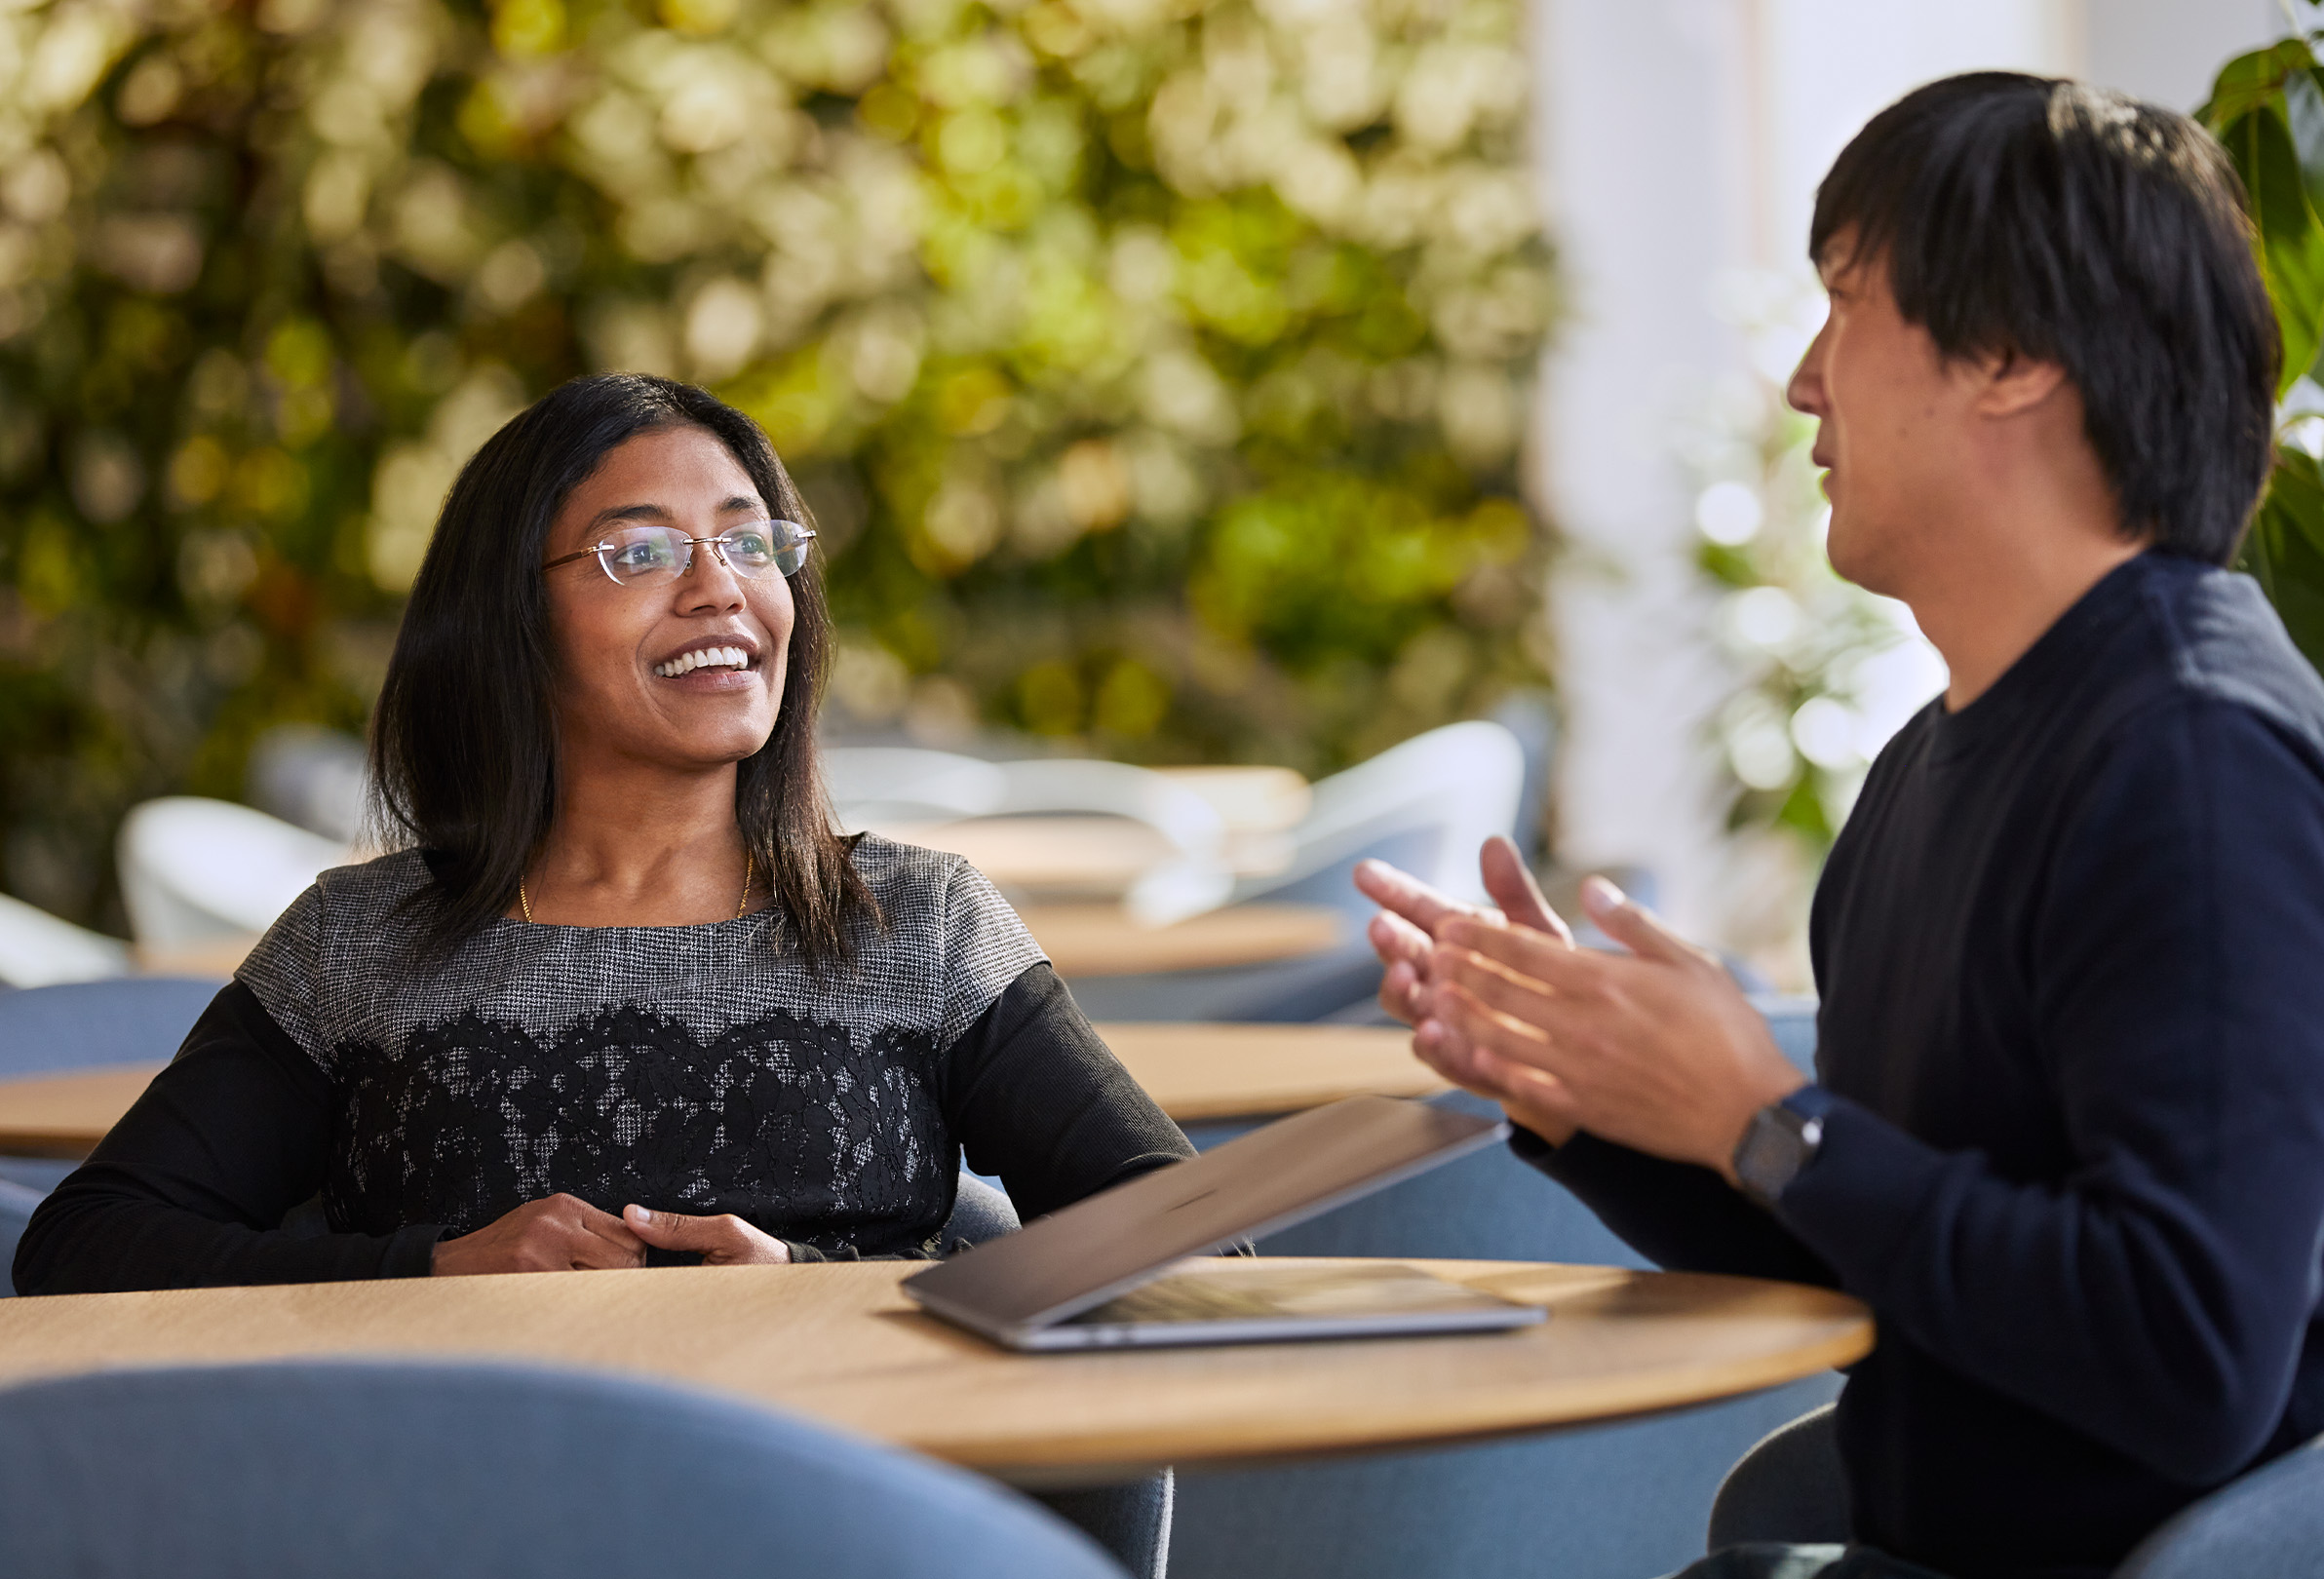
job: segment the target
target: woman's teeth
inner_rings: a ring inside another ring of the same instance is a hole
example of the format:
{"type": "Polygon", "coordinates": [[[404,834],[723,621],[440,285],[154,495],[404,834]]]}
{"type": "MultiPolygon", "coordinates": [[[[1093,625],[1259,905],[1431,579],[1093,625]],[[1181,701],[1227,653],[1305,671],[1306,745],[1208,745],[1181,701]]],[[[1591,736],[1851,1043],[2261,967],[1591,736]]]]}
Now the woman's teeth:
{"type": "Polygon", "coordinates": [[[678,677],[697,669],[717,667],[747,669],[750,659],[746,650],[733,647],[716,647],[689,651],[653,668],[653,673],[662,677],[678,677]]]}

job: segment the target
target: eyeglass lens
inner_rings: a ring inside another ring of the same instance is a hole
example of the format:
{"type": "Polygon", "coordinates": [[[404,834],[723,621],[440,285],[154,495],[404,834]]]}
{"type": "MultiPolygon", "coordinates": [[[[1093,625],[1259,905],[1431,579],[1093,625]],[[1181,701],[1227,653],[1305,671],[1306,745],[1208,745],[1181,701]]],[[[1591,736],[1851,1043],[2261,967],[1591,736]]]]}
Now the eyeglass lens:
{"type": "MultiPolygon", "coordinates": [[[[625,586],[646,585],[675,579],[689,568],[697,540],[671,526],[639,525],[619,528],[598,547],[598,558],[610,578],[625,586]]],[[[804,563],[814,534],[795,522],[769,520],[733,527],[713,539],[725,564],[738,575],[756,580],[772,569],[787,577],[795,573],[804,563]]]]}

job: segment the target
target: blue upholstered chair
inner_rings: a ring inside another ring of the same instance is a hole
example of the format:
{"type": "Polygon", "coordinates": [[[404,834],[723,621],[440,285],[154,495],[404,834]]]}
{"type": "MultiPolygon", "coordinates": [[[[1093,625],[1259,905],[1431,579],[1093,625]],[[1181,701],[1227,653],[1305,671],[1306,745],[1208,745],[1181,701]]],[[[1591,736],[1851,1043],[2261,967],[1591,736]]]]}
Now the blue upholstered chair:
{"type": "MultiPolygon", "coordinates": [[[[1677,1569],[1699,1555],[1694,1538],[1723,1476],[1744,1450],[1776,1425],[1836,1395],[1840,1378],[1828,1372],[1759,1395],[1638,1422],[1452,1449],[1182,1478],[1177,1489],[1172,1561],[1181,1579],[1626,1579],[1677,1569]]],[[[1574,1197],[1503,1148],[1492,1147],[1260,1241],[1260,1253],[1515,1259],[1645,1266],[1574,1197]]],[[[1814,1006],[1808,1000],[1769,998],[1759,1002],[1787,1057],[1812,1069],[1814,1006]]],[[[1189,1137],[1206,1149],[1253,1127],[1249,1123],[1192,1126],[1189,1137]]],[[[1492,1111],[1477,1098],[1455,1094],[1438,1099],[1473,1112],[1492,1111]]]]}
{"type": "MultiPolygon", "coordinates": [[[[20,1078],[110,1064],[164,1061],[176,1051],[188,1030],[218,990],[218,982],[172,978],[117,978],[0,991],[0,1079],[20,1078]]],[[[34,1206],[75,1165],[58,1159],[0,1156],[0,1297],[14,1293],[5,1272],[34,1206]]]]}
{"type": "MultiPolygon", "coordinates": [[[[1038,1494],[1035,1499],[1090,1535],[1130,1569],[1136,1579],[1164,1579],[1170,1559],[1175,1484],[1173,1473],[1167,1471],[1125,1484],[1038,1494]]],[[[956,1245],[974,1246],[1015,1231],[1022,1225],[1009,1196],[977,1175],[961,1173],[955,1206],[941,1240],[948,1249],[956,1245]]]]}
{"type": "Polygon", "coordinates": [[[1080,1533],[1020,1497],[975,1476],[766,1410],[628,1378],[500,1366],[321,1363],[103,1372],[0,1391],[0,1571],[40,1579],[231,1579],[257,1574],[390,1579],[1122,1579],[1121,1570],[1080,1533]]]}
{"type": "MultiPolygon", "coordinates": [[[[2324,1438],[2319,1438],[2239,1478],[2189,1506],[2153,1531],[2114,1572],[2114,1579],[2305,1579],[2324,1571],[2324,1438]]],[[[1845,1489],[1837,1443],[1836,1410],[1828,1405],[1791,1422],[1759,1443],[1736,1464],[1718,1493],[1709,1526],[1710,1550],[1751,1542],[1844,1543],[1850,1536],[1845,1489]]]]}
{"type": "Polygon", "coordinates": [[[0,991],[0,1078],[16,1078],[109,1064],[164,1061],[174,1055],[192,1025],[221,987],[216,981],[148,977],[115,979],[0,991]]]}

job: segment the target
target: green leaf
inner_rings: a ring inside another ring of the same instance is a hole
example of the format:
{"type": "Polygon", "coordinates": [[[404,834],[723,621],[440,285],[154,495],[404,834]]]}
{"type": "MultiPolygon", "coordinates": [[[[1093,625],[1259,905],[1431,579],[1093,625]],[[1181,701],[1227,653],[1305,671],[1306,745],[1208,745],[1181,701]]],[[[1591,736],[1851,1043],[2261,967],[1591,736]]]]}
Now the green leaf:
{"type": "Polygon", "coordinates": [[[2285,80],[2293,73],[2314,69],[2317,61],[2307,41],[2296,38],[2231,59],[2217,75],[2211,98],[2195,112],[2195,118],[2216,135],[2224,135],[2226,128],[2272,101],[2279,102],[2285,80]]]}
{"type": "Polygon", "coordinates": [[[2324,229],[2309,199],[2280,97],[2274,103],[2262,105],[2230,124],[2221,135],[2245,184],[2266,286],[2282,333],[2284,356],[2277,394],[2280,398],[2316,358],[2324,326],[2324,229]]]}
{"type": "Polygon", "coordinates": [[[2324,470],[2315,457],[2290,446],[2279,446],[2269,486],[2238,565],[2256,576],[2276,608],[2294,641],[2312,664],[2324,670],[2324,470]]]}

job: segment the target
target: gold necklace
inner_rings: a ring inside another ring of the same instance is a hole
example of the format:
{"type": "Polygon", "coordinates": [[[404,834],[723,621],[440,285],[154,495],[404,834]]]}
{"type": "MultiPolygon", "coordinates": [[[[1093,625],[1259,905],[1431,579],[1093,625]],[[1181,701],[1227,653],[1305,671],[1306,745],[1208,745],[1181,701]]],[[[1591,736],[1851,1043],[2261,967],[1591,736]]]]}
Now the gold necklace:
{"type": "MultiPolygon", "coordinates": [[[[747,912],[748,901],[755,872],[755,857],[752,852],[746,850],[746,867],[741,896],[739,900],[735,919],[742,919],[747,912]]],[[[535,924],[524,881],[521,873],[520,882],[520,901],[523,917],[526,924],[535,924]]]]}

